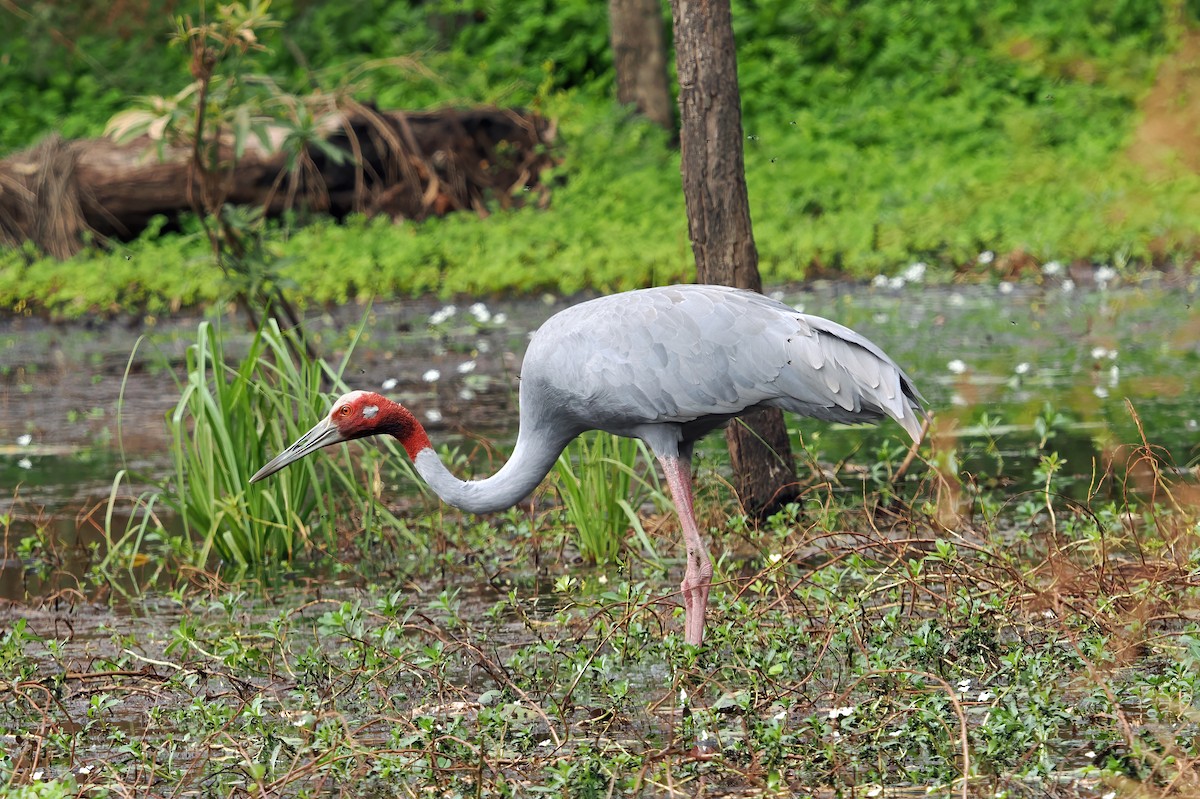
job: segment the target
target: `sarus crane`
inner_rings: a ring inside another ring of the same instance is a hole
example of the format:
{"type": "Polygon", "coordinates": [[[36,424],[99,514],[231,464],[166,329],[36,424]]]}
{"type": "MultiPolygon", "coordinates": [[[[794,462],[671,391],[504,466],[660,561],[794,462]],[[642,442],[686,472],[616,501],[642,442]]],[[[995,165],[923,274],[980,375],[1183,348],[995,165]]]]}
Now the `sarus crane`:
{"type": "Polygon", "coordinates": [[[259,481],[324,446],[375,435],[392,435],[401,442],[422,478],[443,501],[470,513],[486,513],[511,507],[529,495],[543,480],[569,442],[584,431],[599,430],[645,441],[660,463],[681,524],[686,548],[686,567],[681,586],[687,644],[701,645],[713,566],[693,513],[691,462],[695,441],[741,414],[759,407],[772,407],[829,422],[873,423],[890,416],[918,442],[925,417],[921,396],[906,373],[875,344],[847,327],[797,310],[754,291],[709,285],[679,285],[630,291],[586,301],[553,315],[532,337],[524,357],[519,380],[519,428],[513,453],[503,467],[487,479],[464,481],[453,475],[438,457],[423,426],[408,409],[374,392],[353,391],[336,400],[329,415],[258,471],[250,481],[259,481]]]}

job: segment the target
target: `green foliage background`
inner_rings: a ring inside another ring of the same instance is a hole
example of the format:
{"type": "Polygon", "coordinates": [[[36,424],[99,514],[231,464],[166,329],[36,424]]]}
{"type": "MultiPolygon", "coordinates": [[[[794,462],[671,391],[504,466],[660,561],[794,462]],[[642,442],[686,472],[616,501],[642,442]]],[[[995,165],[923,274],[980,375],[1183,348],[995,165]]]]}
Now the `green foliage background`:
{"type": "MultiPolygon", "coordinates": [[[[940,275],[976,269],[980,251],[1026,252],[1036,260],[1082,260],[1126,266],[1192,264],[1200,223],[1200,181],[1189,169],[1167,167],[1149,172],[1128,157],[1140,106],[1161,64],[1195,25],[1197,10],[1177,0],[1069,0],[1057,3],[890,0],[737,0],[734,5],[752,210],[766,280],[800,280],[818,268],[864,278],[924,260],[940,275]]],[[[288,88],[353,86],[357,97],[400,109],[485,103],[531,106],[559,120],[562,164],[555,174],[551,207],[494,214],[485,221],[465,214],[415,225],[363,219],[280,228],[271,243],[302,301],[319,303],[401,295],[614,289],[689,278],[692,270],[676,154],[667,134],[631,117],[614,103],[606,4],[589,0],[439,0],[423,3],[372,0],[362,3],[275,2],[271,11],[285,26],[263,38],[270,49],[255,65],[288,88]]],[[[0,8],[0,150],[12,152],[53,131],[69,137],[99,135],[107,119],[141,94],[172,94],[190,79],[183,51],[166,47],[172,14],[198,13],[198,6],[158,0],[105,6],[15,1],[0,8]]],[[[28,250],[0,252],[0,306],[70,316],[127,309],[157,312],[218,299],[204,240],[188,232],[139,241],[58,264],[28,250]]]]}

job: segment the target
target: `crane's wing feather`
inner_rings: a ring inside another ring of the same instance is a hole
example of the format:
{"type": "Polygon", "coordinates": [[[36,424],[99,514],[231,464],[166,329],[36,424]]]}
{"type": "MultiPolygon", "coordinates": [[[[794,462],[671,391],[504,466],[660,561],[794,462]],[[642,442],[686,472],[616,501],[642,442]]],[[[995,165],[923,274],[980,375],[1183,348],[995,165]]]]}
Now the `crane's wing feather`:
{"type": "Polygon", "coordinates": [[[829,320],[806,315],[757,293],[715,286],[675,286],[612,295],[575,306],[551,318],[531,341],[522,375],[522,404],[535,403],[538,413],[572,417],[581,425],[623,432],[645,424],[719,422],[755,406],[768,405],[829,421],[864,422],[892,416],[916,438],[919,434],[920,397],[906,374],[867,338],[829,320]]]}

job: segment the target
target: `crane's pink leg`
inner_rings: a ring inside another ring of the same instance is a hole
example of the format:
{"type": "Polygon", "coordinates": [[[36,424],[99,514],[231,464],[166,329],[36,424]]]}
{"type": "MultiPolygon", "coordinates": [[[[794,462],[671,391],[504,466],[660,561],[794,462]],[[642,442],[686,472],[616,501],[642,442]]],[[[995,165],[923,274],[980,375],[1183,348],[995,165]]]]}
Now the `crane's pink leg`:
{"type": "Polygon", "coordinates": [[[687,563],[681,589],[685,612],[685,643],[700,645],[703,639],[706,608],[713,570],[712,563],[695,521],[693,505],[691,466],[690,458],[676,456],[659,457],[682,527],[687,556],[687,563]]]}

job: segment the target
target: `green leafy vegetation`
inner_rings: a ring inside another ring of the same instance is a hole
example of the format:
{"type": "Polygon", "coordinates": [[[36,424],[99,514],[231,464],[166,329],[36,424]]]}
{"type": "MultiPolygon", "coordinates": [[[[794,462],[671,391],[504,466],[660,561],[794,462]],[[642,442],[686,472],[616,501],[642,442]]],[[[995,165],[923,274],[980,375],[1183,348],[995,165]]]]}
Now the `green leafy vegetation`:
{"type": "MultiPolygon", "coordinates": [[[[1192,20],[1185,6],[1155,2],[985,5],[961,3],[771,3],[735,5],[752,209],[764,277],[778,283],[828,270],[862,278],[925,261],[936,274],[1017,271],[1030,263],[1083,261],[1125,269],[1149,265],[1191,268],[1200,208],[1200,177],[1139,140],[1138,129],[1165,112],[1143,104],[1161,65],[1186,55],[1192,20]]],[[[271,7],[284,28],[265,32],[256,64],[291,92],[315,82],[392,108],[485,102],[532,106],[559,121],[562,164],[552,177],[552,205],[493,214],[483,221],[466,214],[411,226],[359,219],[277,230],[265,245],[296,301],[339,302],[373,296],[617,289],[689,278],[692,271],[677,166],[667,135],[615,109],[603,7],[578,0],[532,14],[523,4],[379,4],[372,15],[330,4],[271,7]]],[[[15,250],[0,254],[0,304],[70,316],[118,308],[148,310],[215,301],[215,288],[196,261],[201,242],[150,233],[134,243],[60,263],[15,250]]],[[[75,114],[92,114],[74,125],[99,133],[113,106],[89,106],[80,95],[75,114]]],[[[36,108],[34,81],[4,83],[14,109],[36,108]]],[[[167,93],[176,86],[148,87],[129,78],[130,93],[167,93]]],[[[177,50],[156,57],[179,64],[177,50]]],[[[44,25],[66,24],[50,11],[44,25]]]]}
{"type": "MultiPolygon", "coordinates": [[[[1088,796],[1124,789],[1155,797],[1192,795],[1198,786],[1194,698],[1200,694],[1196,508],[1179,500],[1185,485],[1153,465],[1153,446],[1133,454],[1149,466],[1137,495],[1069,501],[1061,471],[1046,469],[1028,495],[1040,510],[1015,524],[980,510],[1007,493],[986,491],[951,530],[922,505],[938,475],[914,473],[887,507],[850,491],[785,509],[762,525],[734,515],[720,525],[713,548],[724,552],[704,648],[683,646],[673,581],[648,560],[591,570],[554,560],[541,575],[496,567],[496,562],[532,562],[540,540],[565,533],[505,514],[490,525],[446,525],[441,545],[460,555],[422,561],[402,591],[369,574],[362,588],[285,592],[282,610],[236,586],[174,591],[170,610],[132,625],[121,610],[79,609],[101,635],[62,639],[53,611],[26,609],[0,633],[0,665],[9,676],[0,710],[0,732],[24,741],[37,728],[40,748],[0,754],[0,779],[17,791],[47,779],[121,794],[153,775],[162,790],[300,796],[314,780],[336,781],[350,797],[436,787],[441,796],[656,795],[668,783],[682,792],[702,781],[731,793],[925,791],[938,795],[1020,793],[1031,786],[1071,784],[1088,796]],[[56,687],[55,701],[44,702],[47,680],[56,687]]],[[[1105,472],[1100,480],[1116,487],[1120,476],[1105,472]]]]}

